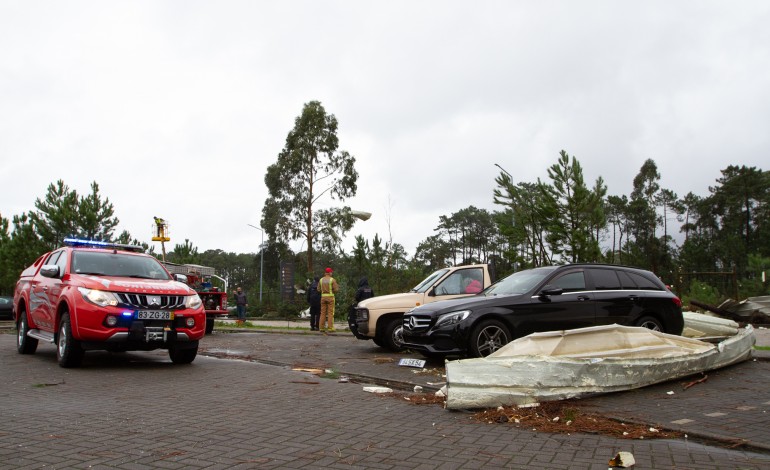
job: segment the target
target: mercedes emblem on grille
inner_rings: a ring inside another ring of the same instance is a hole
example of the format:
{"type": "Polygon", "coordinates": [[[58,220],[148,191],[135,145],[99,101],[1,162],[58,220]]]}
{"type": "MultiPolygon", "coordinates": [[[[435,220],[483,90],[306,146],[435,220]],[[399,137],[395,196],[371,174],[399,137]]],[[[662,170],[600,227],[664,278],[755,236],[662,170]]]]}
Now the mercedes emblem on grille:
{"type": "Polygon", "coordinates": [[[408,324],[408,328],[411,330],[415,329],[417,325],[417,322],[414,316],[411,316],[409,319],[408,324]]]}
{"type": "Polygon", "coordinates": [[[150,306],[160,306],[161,301],[159,296],[149,296],[148,299],[150,306]]]}

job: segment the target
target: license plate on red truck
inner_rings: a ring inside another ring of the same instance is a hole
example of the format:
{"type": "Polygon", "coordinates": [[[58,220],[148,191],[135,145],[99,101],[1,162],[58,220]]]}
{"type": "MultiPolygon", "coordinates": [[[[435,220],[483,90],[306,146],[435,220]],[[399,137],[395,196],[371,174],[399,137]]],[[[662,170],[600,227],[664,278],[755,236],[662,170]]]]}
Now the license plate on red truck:
{"type": "Polygon", "coordinates": [[[174,311],[165,311],[143,310],[139,310],[137,316],[137,318],[141,320],[174,320],[174,311]]]}

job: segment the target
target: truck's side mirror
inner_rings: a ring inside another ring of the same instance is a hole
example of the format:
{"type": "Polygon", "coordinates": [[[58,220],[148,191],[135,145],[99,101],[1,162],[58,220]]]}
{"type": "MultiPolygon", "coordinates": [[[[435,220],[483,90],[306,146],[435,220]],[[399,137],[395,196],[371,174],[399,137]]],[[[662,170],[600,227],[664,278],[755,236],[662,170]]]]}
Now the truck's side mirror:
{"type": "Polygon", "coordinates": [[[188,284],[189,281],[187,276],[183,274],[174,274],[174,278],[176,281],[188,284]]]}
{"type": "Polygon", "coordinates": [[[45,277],[52,278],[58,278],[60,274],[58,265],[43,265],[40,270],[40,274],[45,277]]]}

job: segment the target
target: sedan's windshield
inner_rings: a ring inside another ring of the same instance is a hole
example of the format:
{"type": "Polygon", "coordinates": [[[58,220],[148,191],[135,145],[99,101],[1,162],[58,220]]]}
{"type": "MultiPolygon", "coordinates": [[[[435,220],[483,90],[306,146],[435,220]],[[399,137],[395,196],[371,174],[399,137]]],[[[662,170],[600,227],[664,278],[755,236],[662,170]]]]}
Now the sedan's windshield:
{"type": "Polygon", "coordinates": [[[422,293],[428,290],[434,284],[436,280],[443,276],[449,269],[440,269],[429,276],[409,292],[417,292],[422,293]]]}
{"type": "Polygon", "coordinates": [[[483,292],[484,295],[516,295],[523,294],[529,291],[556,269],[553,267],[543,267],[517,272],[501,280],[483,292]]]}
{"type": "Polygon", "coordinates": [[[92,251],[74,251],[72,259],[72,273],[87,275],[95,275],[119,277],[129,277],[147,279],[157,279],[168,280],[169,276],[160,263],[152,257],[92,251]]]}

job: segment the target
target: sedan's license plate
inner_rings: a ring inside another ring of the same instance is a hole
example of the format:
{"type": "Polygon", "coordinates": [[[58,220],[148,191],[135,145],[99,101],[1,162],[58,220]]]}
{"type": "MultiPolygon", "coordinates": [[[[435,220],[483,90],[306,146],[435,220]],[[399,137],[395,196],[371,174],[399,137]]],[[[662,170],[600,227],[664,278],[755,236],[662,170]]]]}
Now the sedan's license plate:
{"type": "Polygon", "coordinates": [[[403,366],[419,368],[424,368],[426,361],[424,360],[408,358],[404,358],[400,359],[398,364],[399,366],[403,366]]]}
{"type": "Polygon", "coordinates": [[[143,310],[138,312],[137,318],[141,320],[174,320],[174,312],[170,311],[161,311],[143,310]]]}

